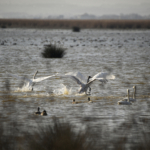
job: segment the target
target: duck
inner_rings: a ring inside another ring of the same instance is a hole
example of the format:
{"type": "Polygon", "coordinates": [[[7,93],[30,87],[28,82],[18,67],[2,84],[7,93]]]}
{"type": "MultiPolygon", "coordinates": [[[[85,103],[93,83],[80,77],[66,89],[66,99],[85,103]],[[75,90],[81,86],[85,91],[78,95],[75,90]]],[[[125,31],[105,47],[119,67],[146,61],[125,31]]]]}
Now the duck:
{"type": "Polygon", "coordinates": [[[130,102],[129,95],[129,91],[130,93],[129,89],[127,89],[127,93],[128,97],[123,99],[123,100],[118,101],[118,104],[121,105],[131,105],[133,103],[130,102]]]}
{"type": "Polygon", "coordinates": [[[89,96],[88,99],[88,103],[93,103],[93,101],[89,99],[91,98],[89,96]]]}
{"type": "Polygon", "coordinates": [[[74,100],[76,99],[73,99],[72,102],[72,104],[77,104],[79,103],[74,100]]]}
{"type": "Polygon", "coordinates": [[[47,116],[47,113],[45,109],[41,114],[41,116],[47,116]]]}
{"type": "Polygon", "coordinates": [[[37,109],[38,109],[38,111],[34,113],[37,115],[40,115],[41,114],[40,110],[39,106],[37,109]]]}
{"type": "Polygon", "coordinates": [[[35,83],[40,82],[47,79],[51,78],[57,75],[58,73],[54,75],[49,76],[41,77],[35,79],[36,76],[38,72],[37,70],[33,77],[33,79],[30,79],[24,76],[25,77],[21,77],[17,75],[13,74],[8,74],[8,75],[17,79],[23,80],[24,81],[24,85],[30,89],[31,89],[32,92],[33,90],[33,85],[34,87],[35,83]]]}
{"type": "Polygon", "coordinates": [[[100,72],[98,73],[94,76],[93,77],[89,76],[88,79],[89,81],[88,82],[86,81],[84,76],[79,72],[73,73],[75,72],[70,72],[62,76],[58,76],[61,78],[66,78],[66,77],[70,78],[75,81],[79,86],[80,84],[80,88],[78,92],[79,94],[86,93],[87,93],[88,88],[90,88],[91,84],[95,81],[97,80],[101,82],[103,84],[109,81],[107,80],[110,79],[115,79],[115,76],[110,74],[106,72],[100,72]]]}

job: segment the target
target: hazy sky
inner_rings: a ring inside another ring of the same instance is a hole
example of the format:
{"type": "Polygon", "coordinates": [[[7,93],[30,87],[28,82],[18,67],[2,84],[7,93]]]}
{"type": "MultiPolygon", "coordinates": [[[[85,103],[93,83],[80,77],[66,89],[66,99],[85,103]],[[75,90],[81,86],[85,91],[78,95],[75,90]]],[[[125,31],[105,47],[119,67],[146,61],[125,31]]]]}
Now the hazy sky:
{"type": "Polygon", "coordinates": [[[0,16],[7,13],[16,14],[26,14],[35,16],[42,15],[40,16],[57,15],[62,15],[69,16],[81,14],[85,13],[92,14],[100,16],[106,14],[114,14],[118,15],[122,13],[124,14],[128,14],[135,13],[142,15],[149,15],[150,13],[150,0],[0,0],[0,16]]]}

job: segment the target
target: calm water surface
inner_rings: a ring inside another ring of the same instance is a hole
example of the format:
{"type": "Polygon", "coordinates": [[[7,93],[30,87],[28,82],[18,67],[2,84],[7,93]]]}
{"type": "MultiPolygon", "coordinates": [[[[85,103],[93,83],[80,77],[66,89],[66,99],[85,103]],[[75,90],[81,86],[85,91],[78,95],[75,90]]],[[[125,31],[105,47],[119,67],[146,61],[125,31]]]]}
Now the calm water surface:
{"type": "MultiPolygon", "coordinates": [[[[42,118],[44,117],[39,116],[43,122],[50,122],[50,119],[54,116],[68,120],[74,124],[80,125],[84,122],[90,123],[94,126],[101,124],[106,124],[111,127],[122,122],[127,117],[132,113],[137,111],[137,107],[141,109],[137,114],[138,116],[145,112],[150,99],[150,30],[82,30],[78,33],[73,32],[70,30],[46,30],[24,29],[0,29],[0,93],[1,97],[0,106],[0,111],[9,109],[9,101],[3,99],[4,93],[4,84],[6,80],[10,80],[11,90],[11,94],[15,96],[17,100],[15,104],[15,111],[11,111],[11,117],[14,117],[17,113],[20,124],[34,125],[35,120],[31,117],[39,106],[43,110],[47,110],[49,116],[42,118]],[[78,85],[70,79],[56,79],[52,78],[36,84],[34,87],[34,91],[30,92],[25,89],[18,88],[21,82],[6,75],[10,73],[20,76],[26,76],[32,78],[37,69],[39,72],[36,77],[41,77],[51,75],[58,73],[62,74],[79,71],[86,77],[95,75],[99,72],[110,72],[116,76],[116,80],[110,80],[104,87],[97,81],[91,86],[92,90],[90,97],[94,103],[88,104],[87,101],[88,95],[77,95],[78,85]],[[65,48],[66,48],[66,55],[61,59],[45,59],[40,56],[45,44],[54,43],[65,48]],[[123,106],[117,105],[117,101],[126,96],[127,88],[133,93],[133,85],[137,86],[136,95],[137,101],[130,106],[123,106]],[[76,99],[80,104],[72,105],[72,99],[76,99]]],[[[10,114],[6,114],[2,119],[7,122],[10,118],[10,114]]]]}

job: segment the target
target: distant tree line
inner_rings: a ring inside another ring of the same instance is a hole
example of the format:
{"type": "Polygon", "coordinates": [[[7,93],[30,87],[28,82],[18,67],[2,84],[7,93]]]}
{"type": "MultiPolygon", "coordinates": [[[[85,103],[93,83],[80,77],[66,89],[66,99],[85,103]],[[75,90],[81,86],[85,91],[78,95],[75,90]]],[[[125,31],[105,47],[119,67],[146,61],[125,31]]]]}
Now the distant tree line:
{"type": "Polygon", "coordinates": [[[57,29],[71,29],[74,27],[78,27],[82,29],[150,29],[150,20],[51,20],[25,19],[0,19],[0,27],[3,28],[38,28],[57,29]]]}

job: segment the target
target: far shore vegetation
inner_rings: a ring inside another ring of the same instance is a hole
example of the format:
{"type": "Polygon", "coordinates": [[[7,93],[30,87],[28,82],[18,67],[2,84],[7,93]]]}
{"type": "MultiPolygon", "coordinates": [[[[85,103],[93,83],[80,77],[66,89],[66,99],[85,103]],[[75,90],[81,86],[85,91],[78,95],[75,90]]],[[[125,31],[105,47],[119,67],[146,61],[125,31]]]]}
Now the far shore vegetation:
{"type": "Polygon", "coordinates": [[[25,19],[0,19],[0,28],[28,28],[47,29],[72,29],[75,27],[77,27],[79,29],[150,29],[150,20],[51,20],[25,19]]]}

